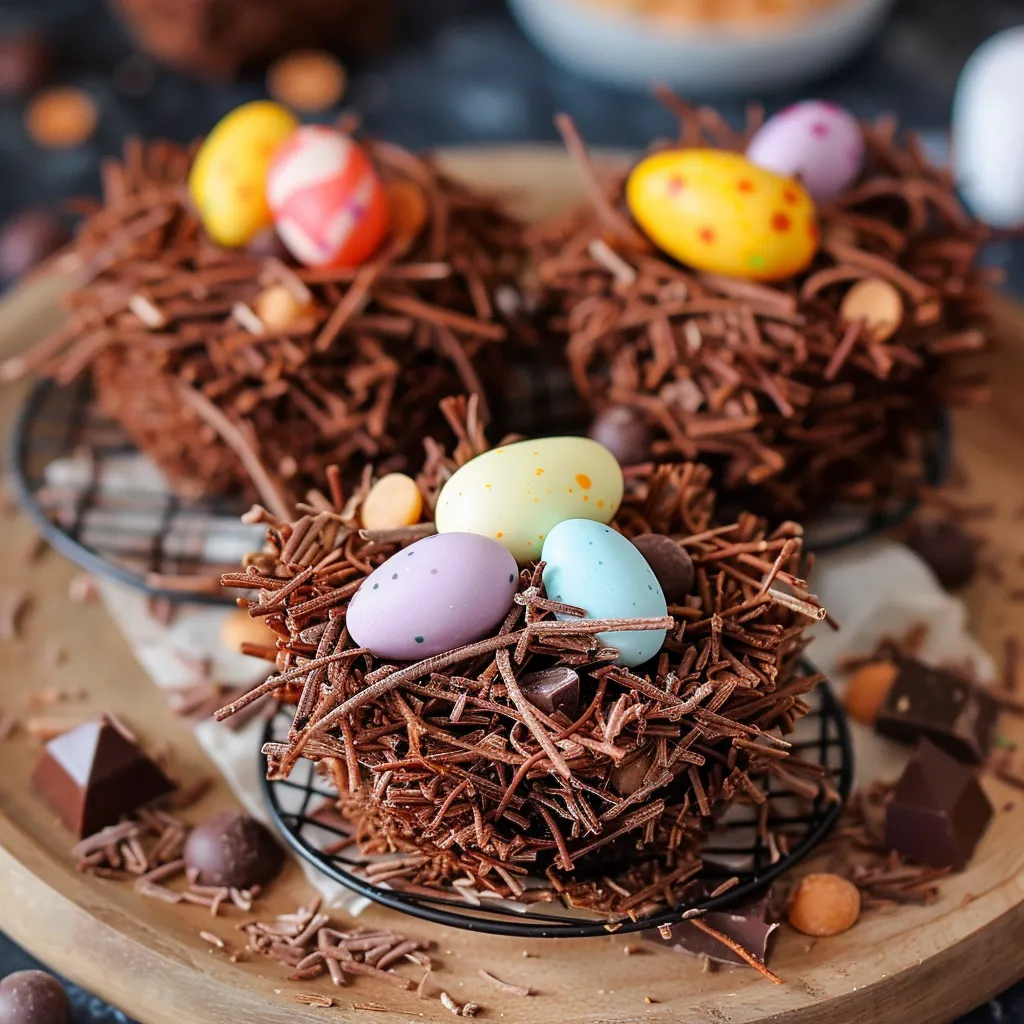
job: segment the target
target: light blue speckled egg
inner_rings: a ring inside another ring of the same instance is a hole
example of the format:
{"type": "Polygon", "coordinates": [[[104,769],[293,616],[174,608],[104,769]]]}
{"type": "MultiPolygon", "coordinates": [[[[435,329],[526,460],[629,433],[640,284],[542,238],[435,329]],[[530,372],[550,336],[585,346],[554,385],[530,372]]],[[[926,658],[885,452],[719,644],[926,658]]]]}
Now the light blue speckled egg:
{"type": "MultiPolygon", "coordinates": [[[[635,546],[609,526],[586,519],[570,519],[559,523],[547,534],[541,556],[546,564],[542,577],[548,598],[584,608],[589,618],[598,619],[664,617],[667,613],[667,604],[662,588],[647,561],[635,546]]],[[[620,651],[619,664],[629,667],[640,665],[659,653],[666,634],[664,630],[650,631],[620,631],[597,634],[601,642],[620,651]]]]}

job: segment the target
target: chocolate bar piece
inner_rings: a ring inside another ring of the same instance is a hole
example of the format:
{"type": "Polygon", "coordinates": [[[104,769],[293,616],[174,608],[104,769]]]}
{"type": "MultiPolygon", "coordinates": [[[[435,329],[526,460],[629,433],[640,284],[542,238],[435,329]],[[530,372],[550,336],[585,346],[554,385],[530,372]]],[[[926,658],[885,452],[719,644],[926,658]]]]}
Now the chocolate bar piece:
{"type": "Polygon", "coordinates": [[[963,764],[927,739],[922,739],[898,782],[886,808],[885,829],[886,846],[913,860],[921,861],[936,867],[950,867],[959,870],[966,866],[993,815],[992,807],[981,786],[975,769],[963,764]]]}
{"type": "Polygon", "coordinates": [[[950,672],[930,667],[912,659],[903,659],[900,663],[900,670],[875,721],[876,730],[881,734],[906,743],[914,743],[924,736],[956,758],[970,764],[980,764],[987,755],[998,715],[998,705],[983,691],[950,672]]]}
{"type": "Polygon", "coordinates": [[[551,715],[557,710],[561,710],[570,718],[574,718],[579,704],[579,677],[575,671],[567,667],[555,667],[530,673],[524,676],[520,682],[523,695],[536,707],[545,714],[551,715]]]}
{"type": "MultiPolygon", "coordinates": [[[[779,927],[779,923],[769,921],[769,895],[752,903],[743,904],[725,911],[715,911],[704,914],[701,919],[709,926],[729,937],[765,963],[769,955],[773,935],[779,927]]],[[[746,962],[734,952],[703,931],[684,920],[671,927],[671,935],[668,939],[657,929],[643,932],[643,936],[649,940],[695,956],[706,956],[715,961],[726,964],[742,965],[746,962]]]]}
{"type": "Polygon", "coordinates": [[[105,717],[82,725],[54,739],[47,744],[33,772],[32,783],[68,828],[80,838],[90,835],[132,813],[139,807],[173,790],[175,786],[140,747],[105,717]]]}

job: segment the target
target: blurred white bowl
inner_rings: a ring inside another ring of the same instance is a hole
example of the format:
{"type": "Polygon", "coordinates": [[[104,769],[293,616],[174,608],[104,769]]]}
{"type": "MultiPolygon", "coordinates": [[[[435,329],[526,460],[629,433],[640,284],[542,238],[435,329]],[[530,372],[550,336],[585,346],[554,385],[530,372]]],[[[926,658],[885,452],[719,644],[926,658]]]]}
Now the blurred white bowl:
{"type": "Polygon", "coordinates": [[[709,27],[691,31],[637,15],[589,5],[585,0],[508,0],[513,13],[525,33],[556,61],[579,73],[622,87],[648,89],[652,83],[664,83],[676,88],[696,92],[754,91],[791,85],[830,71],[854,54],[879,26],[894,0],[848,0],[829,10],[755,26],[709,27]]]}

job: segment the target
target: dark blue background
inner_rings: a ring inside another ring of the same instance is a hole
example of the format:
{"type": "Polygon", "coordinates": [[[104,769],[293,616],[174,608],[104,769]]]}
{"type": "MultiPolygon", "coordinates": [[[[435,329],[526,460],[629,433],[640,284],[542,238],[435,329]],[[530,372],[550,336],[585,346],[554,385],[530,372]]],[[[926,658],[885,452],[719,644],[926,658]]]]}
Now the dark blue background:
{"type": "MultiPolygon", "coordinates": [[[[670,117],[650,98],[612,90],[566,74],[547,62],[516,29],[501,0],[399,0],[404,8],[399,41],[385,56],[349,68],[353,76],[346,103],[362,113],[367,130],[411,147],[504,141],[555,140],[552,117],[558,110],[572,113],[588,141],[599,145],[640,146],[671,127],[670,117]]],[[[260,80],[213,88],[158,70],[151,89],[134,98],[117,90],[113,73],[132,50],[99,0],[0,0],[0,31],[18,24],[44,26],[59,39],[63,55],[63,79],[86,88],[96,99],[101,114],[98,132],[86,145],[69,152],[43,153],[25,137],[20,105],[0,106],[0,220],[27,206],[98,191],[98,158],[117,151],[124,135],[136,132],[186,141],[201,134],[234,105],[263,94],[260,80]]],[[[844,104],[862,116],[895,109],[907,126],[928,131],[929,139],[941,146],[957,75],[970,52],[993,32],[1024,22],[1022,0],[901,0],[883,33],[855,63],[809,93],[758,96],[771,110],[801,95],[816,94],[844,104]]],[[[1024,984],[965,1018],[962,1024],[1024,1023],[1024,984]]],[[[78,1024],[125,1024],[124,1015],[79,990],[73,990],[78,1024]]],[[[38,965],[0,933],[0,975],[38,965]]],[[[1010,289],[1024,295],[1024,259],[1005,246],[994,256],[1011,268],[1010,289]]],[[[730,118],[737,119],[747,96],[717,103],[730,118]]]]}

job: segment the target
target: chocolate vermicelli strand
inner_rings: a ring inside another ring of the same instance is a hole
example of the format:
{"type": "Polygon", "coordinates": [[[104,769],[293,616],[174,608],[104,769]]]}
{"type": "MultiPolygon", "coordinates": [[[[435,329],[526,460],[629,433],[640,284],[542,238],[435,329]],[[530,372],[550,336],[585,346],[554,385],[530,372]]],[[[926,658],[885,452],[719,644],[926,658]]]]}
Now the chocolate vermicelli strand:
{"type": "MultiPolygon", "coordinates": [[[[931,166],[912,133],[900,138],[890,118],[863,124],[868,153],[863,175],[849,190],[819,209],[822,245],[808,271],[784,282],[762,283],[697,272],[639,243],[623,197],[628,170],[597,174],[570,118],[557,120],[570,154],[582,167],[591,200],[575,209],[526,232],[551,330],[563,340],[575,387],[595,412],[621,405],[639,413],[654,432],[651,456],[663,460],[704,460],[716,470],[715,484],[755,510],[807,517],[838,501],[874,507],[913,494],[925,476],[926,453],[941,409],[986,399],[986,383],[966,358],[990,348],[985,302],[992,276],[977,265],[988,231],[961,209],[949,173],[931,166]],[[895,288],[903,302],[902,322],[888,339],[876,338],[863,322],[845,323],[840,308],[851,287],[867,279],[895,288]]],[[[680,120],[679,141],[655,143],[651,151],[683,145],[743,150],[760,121],[760,110],[750,110],[745,131],[732,132],[715,112],[662,93],[662,100],[680,120]]]]}
{"type": "Polygon", "coordinates": [[[186,183],[194,152],[165,142],[128,141],[123,160],[105,165],[103,204],[83,222],[72,252],[80,267],[76,285],[66,299],[70,320],[34,349],[0,366],[4,380],[36,370],[63,382],[91,373],[101,411],[121,422],[139,449],[159,466],[182,497],[246,492],[280,514],[310,487],[321,485],[327,465],[337,465],[350,483],[367,463],[396,469],[422,460],[422,437],[442,426],[436,404],[446,393],[479,393],[496,379],[494,372],[509,332],[492,301],[497,288],[514,286],[523,256],[522,229],[496,199],[475,193],[445,175],[432,163],[388,143],[364,143],[385,185],[417,199],[413,212],[393,215],[393,233],[376,255],[360,268],[308,268],[217,246],[205,235],[190,205],[186,183]],[[296,314],[291,325],[263,323],[256,311],[266,289],[286,289],[296,314]]]}
{"type": "MultiPolygon", "coordinates": [[[[426,531],[396,531],[393,540],[359,531],[359,506],[371,483],[368,478],[348,497],[294,522],[282,522],[265,510],[255,514],[268,525],[268,547],[223,583],[257,592],[247,607],[279,634],[276,673],[254,690],[298,705],[288,739],[264,746],[271,778],[286,776],[300,757],[324,763],[338,790],[338,806],[365,854],[400,854],[365,869],[375,882],[385,870],[389,887],[483,892],[528,902],[553,898],[609,916],[642,915],[679,899],[700,868],[700,846],[713,820],[735,802],[762,803],[767,777],[785,772],[797,792],[829,795],[822,769],[790,755],[785,735],[806,708],[802,698],[820,679],[796,673],[807,624],[823,614],[803,581],[802,529],[790,521],[771,531],[751,513],[721,526],[714,521],[709,469],[681,462],[628,473],[626,499],[612,524],[629,538],[648,531],[668,534],[685,547],[695,563],[695,587],[665,618],[593,622],[556,603],[565,619],[557,622],[543,590],[540,564],[522,569],[515,603],[493,636],[414,664],[383,664],[339,629],[356,586],[371,570],[426,531]],[[547,712],[529,702],[527,673],[551,667],[569,667],[579,675],[578,707],[547,712]],[[646,628],[667,630],[661,653],[645,669],[631,670],[613,664],[619,653],[594,634],[646,628]],[[301,528],[301,556],[285,558],[301,528]],[[637,776],[631,787],[622,783],[624,764],[637,776]]],[[[428,520],[440,488],[456,468],[484,448],[478,401],[452,398],[443,407],[460,440],[452,459],[433,441],[419,481],[428,520]]],[[[245,697],[220,712],[226,717],[245,703],[245,697]]]]}

